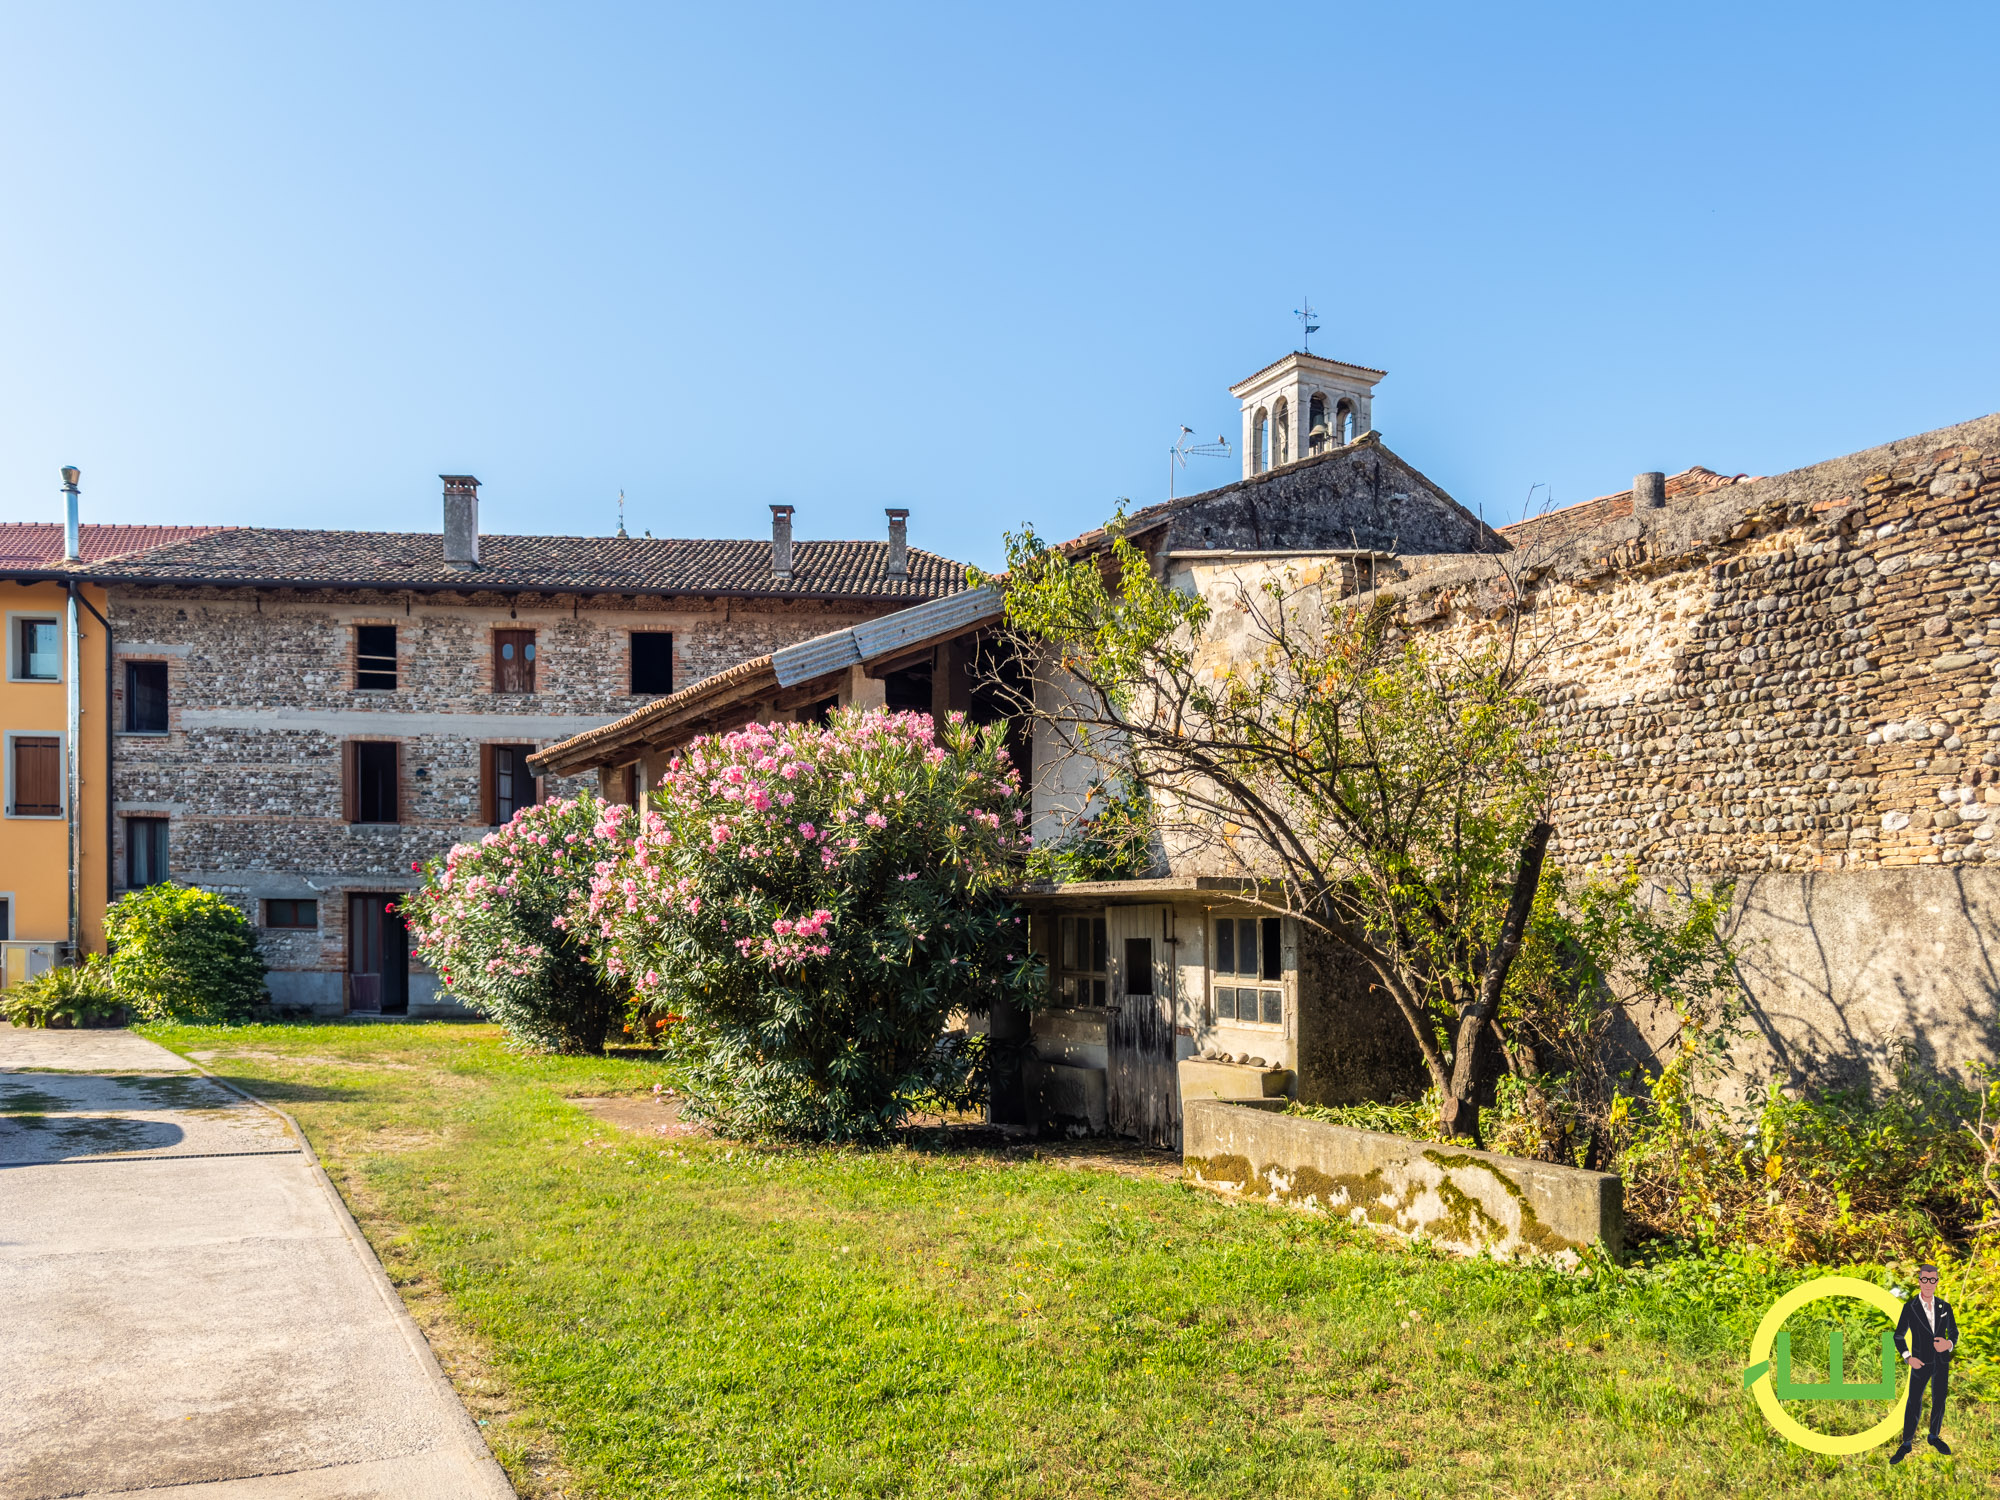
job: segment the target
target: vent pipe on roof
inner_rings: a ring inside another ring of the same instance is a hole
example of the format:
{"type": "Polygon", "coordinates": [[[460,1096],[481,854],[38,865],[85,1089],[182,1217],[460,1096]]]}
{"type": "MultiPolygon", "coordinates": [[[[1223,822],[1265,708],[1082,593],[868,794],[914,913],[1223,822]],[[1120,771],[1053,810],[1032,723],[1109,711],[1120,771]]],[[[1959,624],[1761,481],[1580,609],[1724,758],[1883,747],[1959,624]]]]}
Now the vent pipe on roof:
{"type": "Polygon", "coordinates": [[[1665,491],[1665,475],[1661,472],[1650,472],[1636,475],[1633,482],[1634,509],[1664,508],[1666,502],[1665,491]]]}
{"type": "Polygon", "coordinates": [[[789,505],[772,504],[772,571],[774,579],[787,580],[793,576],[793,559],[792,519],[795,507],[789,505]]]}
{"type": "Polygon", "coordinates": [[[443,556],[446,567],[452,569],[470,569],[479,567],[478,478],[468,475],[440,475],[443,485],[443,556]]]}
{"type": "Polygon", "coordinates": [[[80,562],[79,487],[80,470],[72,465],[61,468],[65,498],[65,563],[80,562]]]}
{"type": "Polygon", "coordinates": [[[889,520],[889,536],[886,567],[887,575],[894,577],[906,577],[908,573],[907,520],[909,513],[908,508],[887,508],[885,512],[889,520]]]}

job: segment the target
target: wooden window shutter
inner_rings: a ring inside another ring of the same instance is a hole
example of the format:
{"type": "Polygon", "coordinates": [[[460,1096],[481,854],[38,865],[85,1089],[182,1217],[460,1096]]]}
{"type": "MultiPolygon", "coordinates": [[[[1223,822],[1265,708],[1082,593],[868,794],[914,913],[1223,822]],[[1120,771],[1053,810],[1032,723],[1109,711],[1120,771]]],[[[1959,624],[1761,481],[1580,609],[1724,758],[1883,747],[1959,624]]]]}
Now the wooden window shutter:
{"type": "Polygon", "coordinates": [[[495,630],[493,638],[493,680],[495,693],[529,693],[535,691],[536,632],[532,630],[495,630]]]}
{"type": "Polygon", "coordinates": [[[14,739],[13,794],[14,812],[20,816],[59,816],[62,811],[62,774],[60,740],[52,736],[21,736],[14,739]]]}
{"type": "Polygon", "coordinates": [[[358,796],[358,785],[355,741],[342,741],[341,752],[342,800],[344,821],[351,824],[357,822],[359,817],[358,796]]]}
{"type": "Polygon", "coordinates": [[[495,761],[495,745],[483,743],[480,747],[480,821],[489,827],[497,824],[497,781],[495,761]]]}
{"type": "Polygon", "coordinates": [[[401,823],[403,779],[403,767],[401,749],[401,741],[392,742],[392,766],[393,770],[388,822],[401,823]]]}

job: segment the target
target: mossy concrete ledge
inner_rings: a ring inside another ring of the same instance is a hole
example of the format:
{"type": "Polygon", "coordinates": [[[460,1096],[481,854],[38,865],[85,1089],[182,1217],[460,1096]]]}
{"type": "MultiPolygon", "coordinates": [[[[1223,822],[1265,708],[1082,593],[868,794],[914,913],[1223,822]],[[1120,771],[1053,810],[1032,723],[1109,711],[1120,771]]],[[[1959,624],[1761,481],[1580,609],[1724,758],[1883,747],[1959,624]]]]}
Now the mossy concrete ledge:
{"type": "Polygon", "coordinates": [[[1220,1099],[1188,1099],[1184,1105],[1183,1148],[1187,1181],[1222,1193],[1336,1215],[1358,1223],[1369,1223],[1469,1254],[1573,1254],[1600,1240],[1613,1255],[1623,1252],[1623,1184],[1618,1176],[1345,1127],[1220,1099]]]}

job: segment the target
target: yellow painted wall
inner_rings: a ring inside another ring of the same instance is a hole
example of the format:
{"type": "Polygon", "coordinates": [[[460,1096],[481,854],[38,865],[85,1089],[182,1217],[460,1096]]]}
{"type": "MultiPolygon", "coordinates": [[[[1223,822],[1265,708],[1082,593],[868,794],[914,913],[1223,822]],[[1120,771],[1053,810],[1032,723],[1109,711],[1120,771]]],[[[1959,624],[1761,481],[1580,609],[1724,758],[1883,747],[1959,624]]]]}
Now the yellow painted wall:
{"type": "MultiPolygon", "coordinates": [[[[82,916],[86,951],[103,952],[103,915],[108,896],[108,850],[107,677],[104,626],[80,606],[81,666],[80,804],[82,811],[82,916]]],[[[12,804],[11,788],[7,788],[0,806],[0,893],[12,895],[12,939],[66,941],[68,934],[67,819],[19,818],[3,814],[12,804]]],[[[64,621],[67,593],[59,583],[0,581],[0,612],[7,626],[6,652],[0,663],[0,732],[66,733],[66,683],[72,664],[64,657],[62,681],[17,681],[18,616],[43,614],[64,621]]],[[[103,589],[83,586],[78,594],[102,613],[108,613],[103,589]]],[[[0,778],[12,777],[11,752],[0,766],[0,778]]]]}

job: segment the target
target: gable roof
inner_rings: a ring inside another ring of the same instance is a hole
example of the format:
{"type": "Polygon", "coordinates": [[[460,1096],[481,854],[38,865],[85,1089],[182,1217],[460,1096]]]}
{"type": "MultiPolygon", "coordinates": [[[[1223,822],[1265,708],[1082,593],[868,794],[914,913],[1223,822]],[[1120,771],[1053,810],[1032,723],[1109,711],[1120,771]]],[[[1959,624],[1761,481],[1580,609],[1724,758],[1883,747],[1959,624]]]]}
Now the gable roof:
{"type": "Polygon", "coordinates": [[[888,545],[886,541],[804,541],[793,544],[793,576],[780,580],[771,573],[771,542],[751,540],[481,535],[479,566],[465,570],[445,566],[442,534],[233,527],[90,566],[86,572],[102,581],[235,587],[355,587],[472,592],[523,590],[612,593],[679,594],[880,600],[917,603],[964,589],[964,565],[916,548],[908,549],[908,576],[892,577],[886,571],[888,545]]]}
{"type": "MultiPolygon", "coordinates": [[[[172,543],[208,535],[223,528],[196,526],[124,525],[84,524],[79,527],[79,548],[84,564],[101,562],[172,543]]],[[[24,522],[0,522],[0,573],[21,570],[62,571],[64,562],[65,527],[58,523],[24,522]]]]}

